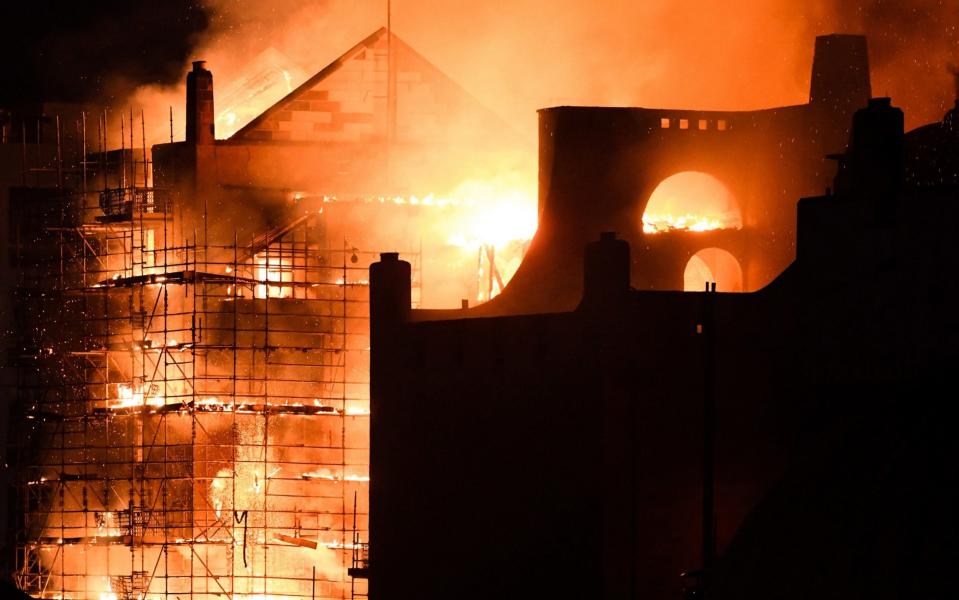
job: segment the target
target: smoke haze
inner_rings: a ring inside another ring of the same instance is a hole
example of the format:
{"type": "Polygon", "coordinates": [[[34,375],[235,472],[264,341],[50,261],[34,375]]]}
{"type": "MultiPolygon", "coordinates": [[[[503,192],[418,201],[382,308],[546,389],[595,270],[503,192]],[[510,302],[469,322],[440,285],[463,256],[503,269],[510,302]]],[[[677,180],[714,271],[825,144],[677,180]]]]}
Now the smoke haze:
{"type": "MultiPolygon", "coordinates": [[[[393,0],[393,31],[532,141],[535,137],[535,109],[548,105],[579,104],[679,107],[697,109],[748,109],[806,102],[814,35],[833,32],[862,33],[869,35],[875,95],[889,95],[907,111],[910,127],[941,118],[954,96],[947,64],[959,62],[959,0],[920,0],[907,3],[878,0],[798,2],[794,0],[729,0],[725,2],[636,2],[632,0],[516,0],[508,2],[393,0]]],[[[48,99],[101,100],[118,108],[126,103],[145,107],[156,131],[165,131],[167,107],[173,105],[177,132],[182,130],[182,80],[191,59],[206,59],[215,75],[218,91],[244,75],[244,66],[269,47],[288,58],[298,84],[386,22],[386,1],[359,0],[208,0],[198,5],[179,1],[147,4],[100,2],[95,7],[71,8],[47,0],[13,17],[25,26],[5,55],[26,57],[12,67],[17,87],[6,90],[5,96],[34,95],[48,99]]]]}
{"type": "MultiPolygon", "coordinates": [[[[834,32],[864,33],[869,36],[874,70],[874,94],[891,96],[906,110],[911,126],[939,119],[952,104],[953,92],[946,64],[959,61],[959,0],[924,0],[906,3],[875,0],[797,2],[793,0],[730,0],[726,2],[636,2],[632,0],[518,0],[507,2],[393,0],[392,25],[396,33],[532,141],[535,136],[535,109],[560,104],[630,105],[732,110],[802,103],[807,100],[814,36],[834,32]]],[[[269,3],[217,0],[207,4],[211,23],[199,48],[223,82],[239,76],[245,59],[274,46],[310,76],[386,21],[386,2],[335,0],[284,0],[269,3]]]]}
{"type": "Polygon", "coordinates": [[[957,94],[948,68],[949,64],[959,64],[959,0],[912,0],[905,2],[890,0],[857,1],[853,2],[833,1],[831,10],[817,26],[820,31],[829,28],[868,35],[873,73],[873,95],[878,96],[891,96],[895,103],[906,110],[907,125],[914,126],[941,119],[944,113],[953,106],[957,94]]]}

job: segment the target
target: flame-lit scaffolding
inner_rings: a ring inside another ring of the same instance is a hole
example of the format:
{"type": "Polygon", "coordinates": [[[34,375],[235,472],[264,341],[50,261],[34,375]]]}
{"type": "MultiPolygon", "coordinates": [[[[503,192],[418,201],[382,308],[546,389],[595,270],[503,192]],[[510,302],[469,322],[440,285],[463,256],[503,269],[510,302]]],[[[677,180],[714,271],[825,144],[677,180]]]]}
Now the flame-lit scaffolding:
{"type": "MultiPolygon", "coordinates": [[[[93,193],[59,194],[36,222],[57,245],[27,270],[33,280],[21,285],[23,351],[18,360],[18,401],[25,424],[17,465],[20,481],[17,581],[20,589],[40,598],[339,598],[365,594],[364,581],[350,581],[346,571],[365,555],[368,468],[369,360],[367,268],[377,254],[327,239],[323,211],[308,212],[247,242],[199,243],[184,233],[178,214],[163,192],[134,184],[93,193]]],[[[419,270],[419,254],[404,254],[419,270]]]]}

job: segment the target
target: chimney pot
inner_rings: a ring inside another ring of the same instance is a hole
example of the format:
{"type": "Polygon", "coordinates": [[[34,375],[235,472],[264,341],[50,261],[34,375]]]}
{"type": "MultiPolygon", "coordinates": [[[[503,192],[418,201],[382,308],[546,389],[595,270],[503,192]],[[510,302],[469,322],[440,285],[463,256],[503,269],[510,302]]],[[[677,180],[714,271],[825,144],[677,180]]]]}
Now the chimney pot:
{"type": "Polygon", "coordinates": [[[193,72],[198,72],[206,69],[206,61],[204,60],[192,61],[193,72]]]}

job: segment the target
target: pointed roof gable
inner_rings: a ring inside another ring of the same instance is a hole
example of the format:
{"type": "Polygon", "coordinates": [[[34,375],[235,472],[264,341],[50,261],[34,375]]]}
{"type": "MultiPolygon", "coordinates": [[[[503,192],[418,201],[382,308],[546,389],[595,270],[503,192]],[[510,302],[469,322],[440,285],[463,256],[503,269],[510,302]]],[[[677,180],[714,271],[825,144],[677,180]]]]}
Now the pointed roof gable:
{"type": "MultiPolygon", "coordinates": [[[[386,28],[380,28],[309,79],[230,137],[230,141],[299,142],[368,142],[385,140],[387,127],[388,38],[386,28]]],[[[417,52],[393,34],[392,43],[396,81],[396,142],[467,143],[476,136],[518,139],[512,129],[417,52]]]]}

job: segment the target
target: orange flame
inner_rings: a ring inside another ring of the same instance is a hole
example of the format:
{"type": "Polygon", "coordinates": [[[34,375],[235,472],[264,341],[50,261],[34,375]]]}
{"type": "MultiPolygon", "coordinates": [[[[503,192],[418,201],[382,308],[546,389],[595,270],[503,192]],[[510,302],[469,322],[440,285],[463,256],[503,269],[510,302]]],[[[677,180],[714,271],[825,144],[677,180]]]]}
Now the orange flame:
{"type": "Polygon", "coordinates": [[[110,402],[110,408],[122,408],[142,406],[160,407],[165,404],[165,398],[157,391],[149,390],[145,392],[140,387],[118,384],[118,397],[110,402]]]}
{"type": "Polygon", "coordinates": [[[726,229],[741,229],[742,221],[738,206],[731,192],[724,184],[714,177],[705,173],[688,171],[674,175],[661,182],[650,197],[642,218],[643,233],[654,234],[676,231],[702,232],[726,229]]]}

